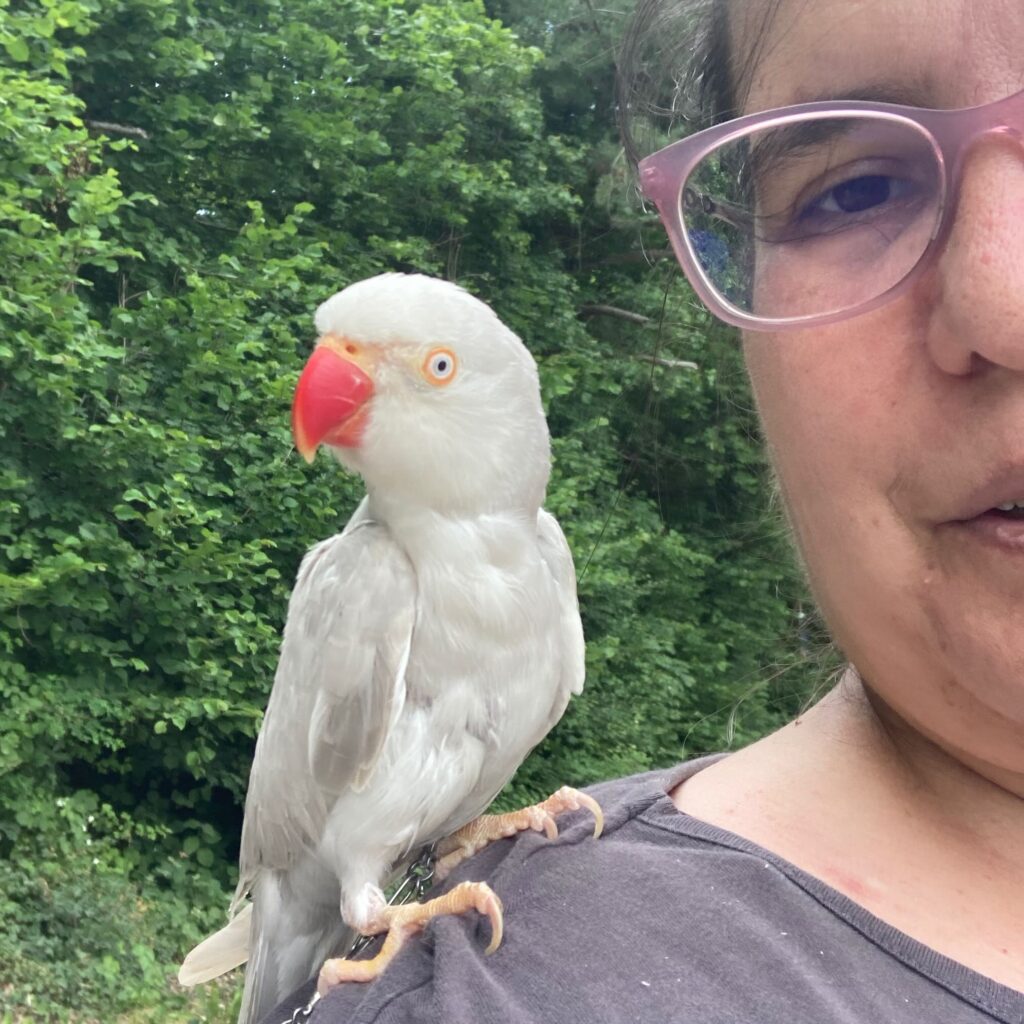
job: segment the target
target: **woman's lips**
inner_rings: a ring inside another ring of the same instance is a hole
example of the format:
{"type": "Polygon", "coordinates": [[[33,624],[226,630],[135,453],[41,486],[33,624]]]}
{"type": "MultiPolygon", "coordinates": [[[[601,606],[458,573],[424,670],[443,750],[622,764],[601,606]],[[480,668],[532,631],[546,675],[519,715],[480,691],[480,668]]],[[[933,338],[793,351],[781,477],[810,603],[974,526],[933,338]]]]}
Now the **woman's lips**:
{"type": "Polygon", "coordinates": [[[986,544],[994,546],[1007,553],[1024,554],[1024,517],[1015,518],[991,509],[969,519],[951,522],[947,525],[959,531],[964,531],[969,535],[986,544]]]}
{"type": "MultiPolygon", "coordinates": [[[[957,501],[956,505],[946,511],[949,520],[967,522],[998,514],[996,510],[999,506],[1024,500],[1024,461],[1016,459],[995,464],[988,463],[994,467],[982,483],[957,501]]],[[[979,463],[984,464],[979,458],[979,463]]],[[[1006,519],[1012,524],[1012,520],[1006,519]]]]}

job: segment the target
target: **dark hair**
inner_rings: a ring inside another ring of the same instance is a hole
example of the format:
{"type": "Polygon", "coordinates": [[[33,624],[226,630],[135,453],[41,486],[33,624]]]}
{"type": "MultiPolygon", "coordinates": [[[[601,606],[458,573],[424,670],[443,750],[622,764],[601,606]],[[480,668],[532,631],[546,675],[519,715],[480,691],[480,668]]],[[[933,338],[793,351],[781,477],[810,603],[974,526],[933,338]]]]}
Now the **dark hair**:
{"type": "Polygon", "coordinates": [[[730,51],[730,0],[639,0],[620,49],[617,80],[618,112],[623,143],[628,156],[634,164],[652,147],[640,143],[639,132],[679,133],[680,123],[688,130],[703,128],[737,116],[754,67],[758,61],[769,24],[775,16],[780,0],[765,0],[756,43],[741,59],[730,51]]]}

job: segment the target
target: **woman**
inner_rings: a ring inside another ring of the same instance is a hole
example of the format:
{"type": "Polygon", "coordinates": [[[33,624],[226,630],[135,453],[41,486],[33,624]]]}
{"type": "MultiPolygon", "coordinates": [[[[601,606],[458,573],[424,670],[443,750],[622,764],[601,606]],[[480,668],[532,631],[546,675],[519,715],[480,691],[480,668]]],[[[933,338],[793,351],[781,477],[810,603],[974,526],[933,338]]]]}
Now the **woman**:
{"type": "MultiPolygon", "coordinates": [[[[589,821],[570,824],[555,844],[533,834],[488,848],[455,875],[489,880],[506,904],[506,940],[498,955],[484,959],[486,925],[441,918],[371,986],[343,986],[315,1007],[315,1021],[547,1021],[1024,1022],[1024,142],[1024,6],[1016,0],[815,0],[720,0],[700,7],[709,33],[702,66],[705,95],[719,120],[828,99],[837,105],[784,110],[779,118],[712,129],[642,163],[641,184],[659,206],[684,268],[713,312],[741,326],[747,364],[788,514],[817,599],[851,667],[835,690],[794,723],[738,753],[596,788],[607,815],[606,837],[588,842],[589,821]],[[983,105],[969,116],[942,118],[905,107],[946,111],[983,105]]],[[[665,3],[644,3],[639,21],[665,35],[665,3]]],[[[283,1021],[308,992],[277,1014],[283,1021]]]]}

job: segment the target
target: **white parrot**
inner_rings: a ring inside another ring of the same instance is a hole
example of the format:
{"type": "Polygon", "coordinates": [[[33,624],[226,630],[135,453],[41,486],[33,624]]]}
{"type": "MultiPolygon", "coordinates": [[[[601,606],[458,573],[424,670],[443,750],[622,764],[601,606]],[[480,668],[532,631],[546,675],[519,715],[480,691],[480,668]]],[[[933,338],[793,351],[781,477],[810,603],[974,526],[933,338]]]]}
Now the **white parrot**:
{"type": "Polygon", "coordinates": [[[442,899],[400,908],[386,907],[382,889],[427,845],[446,838],[440,874],[493,838],[529,827],[555,834],[552,814],[586,805],[601,827],[600,809],[590,798],[566,787],[544,803],[513,814],[478,818],[584,685],[584,646],[571,553],[556,520],[541,508],[550,468],[550,448],[535,363],[524,345],[485,304],[453,284],[417,275],[385,274],[350,286],[320,305],[315,320],[320,337],[296,389],[292,425],[299,452],[311,462],[320,443],[365,480],[367,493],[343,532],[313,547],[305,556],[291,597],[279,664],[251,770],[240,851],[240,878],[228,925],[189,953],[178,977],[196,985],[249,959],[240,1022],[254,1023],[321,967],[319,989],[378,975],[407,936],[438,914],[477,909],[491,918],[493,948],[501,940],[501,905],[486,884],[464,883],[442,899]],[[390,933],[381,954],[369,961],[327,960],[349,943],[354,933],[390,933]]]}

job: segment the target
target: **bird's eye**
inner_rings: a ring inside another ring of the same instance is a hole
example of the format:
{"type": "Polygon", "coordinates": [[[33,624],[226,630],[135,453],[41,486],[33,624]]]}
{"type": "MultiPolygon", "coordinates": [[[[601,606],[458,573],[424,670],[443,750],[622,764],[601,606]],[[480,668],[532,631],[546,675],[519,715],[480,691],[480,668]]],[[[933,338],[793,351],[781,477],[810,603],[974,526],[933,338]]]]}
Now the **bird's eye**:
{"type": "Polygon", "coordinates": [[[431,383],[435,385],[444,385],[450,383],[456,373],[456,359],[453,353],[447,349],[435,349],[428,354],[423,364],[423,375],[431,383]]]}

